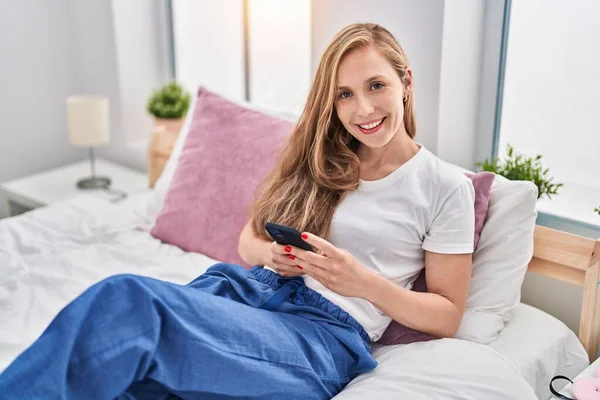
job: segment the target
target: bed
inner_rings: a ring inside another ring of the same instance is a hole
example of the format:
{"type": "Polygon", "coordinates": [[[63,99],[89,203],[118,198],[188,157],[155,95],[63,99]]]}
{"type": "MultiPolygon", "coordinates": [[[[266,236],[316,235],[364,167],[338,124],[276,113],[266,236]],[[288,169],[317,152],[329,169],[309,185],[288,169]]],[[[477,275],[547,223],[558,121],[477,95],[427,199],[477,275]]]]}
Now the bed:
{"type": "MultiPolygon", "coordinates": [[[[579,284],[585,288],[579,337],[561,322],[543,311],[521,304],[513,310],[513,318],[502,331],[498,339],[489,345],[482,345],[463,340],[447,339],[393,346],[374,345],[372,351],[379,364],[378,368],[353,380],[336,398],[341,399],[394,399],[399,398],[422,399],[546,399],[550,397],[548,382],[555,373],[574,377],[589,364],[589,355],[596,355],[598,334],[597,319],[597,295],[599,242],[538,227],[535,234],[535,252],[529,269],[555,278],[579,284]]],[[[126,201],[115,204],[90,196],[84,196],[0,221],[0,322],[0,371],[7,367],[14,358],[38,337],[54,316],[61,308],[93,283],[114,274],[133,273],[185,284],[218,261],[201,254],[183,251],[177,247],[162,243],[149,234],[151,220],[144,214],[149,191],[130,196],[126,201]]]]}

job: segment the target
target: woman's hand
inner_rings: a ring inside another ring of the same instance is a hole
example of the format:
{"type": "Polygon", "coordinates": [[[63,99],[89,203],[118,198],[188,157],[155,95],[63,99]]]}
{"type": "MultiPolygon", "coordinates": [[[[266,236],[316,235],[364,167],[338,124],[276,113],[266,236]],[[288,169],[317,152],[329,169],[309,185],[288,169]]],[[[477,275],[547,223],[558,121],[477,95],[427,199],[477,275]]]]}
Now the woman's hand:
{"type": "Polygon", "coordinates": [[[292,246],[281,245],[276,242],[272,242],[269,250],[268,261],[267,265],[271,267],[284,277],[292,277],[304,275],[303,270],[297,267],[297,263],[295,260],[295,256],[289,254],[291,253],[285,250],[287,246],[291,251],[292,246]]]}
{"type": "Polygon", "coordinates": [[[306,251],[296,247],[290,246],[290,251],[286,253],[295,257],[295,265],[301,267],[304,272],[318,281],[326,287],[334,292],[347,297],[357,297],[364,298],[370,280],[376,274],[361,264],[351,253],[344,249],[339,249],[324,239],[310,233],[303,233],[302,238],[314,248],[316,253],[306,251]]]}

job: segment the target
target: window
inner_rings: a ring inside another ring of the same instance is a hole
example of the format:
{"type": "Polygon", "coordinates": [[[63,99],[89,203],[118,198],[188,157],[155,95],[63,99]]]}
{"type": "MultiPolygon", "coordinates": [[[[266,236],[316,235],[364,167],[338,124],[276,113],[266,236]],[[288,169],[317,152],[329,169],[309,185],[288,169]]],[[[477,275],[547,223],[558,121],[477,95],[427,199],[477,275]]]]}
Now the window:
{"type": "Polygon", "coordinates": [[[600,137],[597,118],[600,104],[600,28],[597,17],[600,12],[600,3],[594,0],[531,0],[511,2],[499,135],[498,152],[501,157],[505,154],[507,142],[519,152],[531,156],[542,153],[544,162],[557,182],[565,184],[551,200],[539,200],[539,211],[581,223],[600,226],[600,217],[592,210],[600,204],[600,137]]]}
{"type": "Polygon", "coordinates": [[[176,78],[190,91],[195,91],[200,84],[234,100],[247,100],[262,108],[280,112],[299,114],[309,87],[311,74],[310,39],[310,0],[225,0],[217,2],[206,0],[172,0],[176,78]],[[295,51],[289,51],[292,45],[295,51]]]}

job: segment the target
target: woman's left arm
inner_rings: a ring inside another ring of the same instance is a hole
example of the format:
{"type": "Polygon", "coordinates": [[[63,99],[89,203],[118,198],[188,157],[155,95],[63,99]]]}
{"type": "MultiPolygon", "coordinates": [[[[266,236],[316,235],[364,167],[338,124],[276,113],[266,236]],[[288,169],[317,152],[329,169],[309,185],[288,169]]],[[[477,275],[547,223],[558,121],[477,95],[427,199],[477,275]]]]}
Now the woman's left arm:
{"type": "Polygon", "coordinates": [[[404,288],[377,274],[370,274],[362,297],[370,302],[383,312],[402,325],[439,337],[453,337],[460,324],[465,310],[471,275],[472,254],[442,254],[426,251],[426,277],[428,293],[417,292],[404,288]]]}
{"type": "Polygon", "coordinates": [[[314,253],[290,246],[290,253],[306,274],[314,278],[330,290],[347,297],[357,297],[365,299],[396,321],[408,327],[439,337],[452,337],[459,327],[465,308],[471,274],[471,254],[441,254],[425,251],[427,293],[416,292],[402,287],[362,265],[349,251],[336,247],[324,239],[306,232],[303,239],[319,251],[314,253]]]}

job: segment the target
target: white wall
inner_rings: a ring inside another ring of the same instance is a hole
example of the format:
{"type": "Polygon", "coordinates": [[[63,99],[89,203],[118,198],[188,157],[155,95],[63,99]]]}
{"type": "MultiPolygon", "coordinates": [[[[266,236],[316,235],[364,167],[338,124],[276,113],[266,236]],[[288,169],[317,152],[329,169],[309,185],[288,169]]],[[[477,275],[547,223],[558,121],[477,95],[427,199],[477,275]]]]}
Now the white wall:
{"type": "MultiPolygon", "coordinates": [[[[70,2],[66,0],[47,2],[31,0],[1,1],[0,24],[2,31],[0,38],[0,50],[3,58],[0,64],[0,112],[2,123],[0,135],[0,182],[23,176],[54,167],[86,157],[86,150],[71,147],[67,140],[65,100],[74,87],[74,69],[71,62],[73,51],[69,39],[69,18],[70,2]]],[[[0,217],[8,214],[0,201],[0,217]]]]}
{"type": "MultiPolygon", "coordinates": [[[[145,100],[152,90],[166,75],[163,52],[165,51],[158,38],[164,35],[157,21],[156,8],[160,2],[147,3],[139,0],[126,6],[119,3],[113,15],[112,1],[98,0],[56,0],[49,2],[34,0],[2,1],[0,48],[2,55],[0,66],[0,103],[2,111],[3,129],[0,135],[0,182],[35,173],[88,158],[87,150],[70,146],[67,137],[65,100],[68,95],[79,93],[101,94],[110,97],[111,141],[109,146],[97,149],[100,156],[140,170],[146,169],[145,143],[135,143],[136,138],[150,137],[151,129],[150,119],[145,113],[145,100]],[[119,46],[116,45],[115,32],[120,35],[119,46]]],[[[0,201],[0,217],[7,215],[0,201]]]]}
{"type": "Polygon", "coordinates": [[[500,136],[501,141],[500,154],[504,154],[507,141],[521,152],[532,155],[540,153],[544,155],[544,164],[550,168],[557,181],[570,182],[600,188],[600,136],[598,128],[598,111],[600,107],[600,25],[597,18],[600,13],[600,2],[593,0],[532,0],[524,2],[514,1],[512,7],[508,44],[503,107],[500,136]]]}
{"type": "Polygon", "coordinates": [[[413,71],[417,120],[417,140],[433,152],[437,152],[438,112],[440,97],[440,80],[444,0],[415,1],[411,0],[380,0],[376,1],[352,0],[330,0],[326,1],[312,0],[312,72],[314,76],[320,58],[326,47],[336,33],[346,25],[356,22],[374,22],[382,25],[394,35],[405,51],[413,71]]]}
{"type": "MultiPolygon", "coordinates": [[[[70,0],[70,16],[72,56],[72,63],[74,70],[74,91],[78,93],[95,93],[109,96],[111,117],[111,145],[98,149],[98,154],[105,158],[139,170],[146,170],[145,146],[134,142],[141,135],[150,135],[149,126],[145,124],[138,126],[130,122],[147,118],[144,104],[140,104],[144,96],[143,85],[147,86],[147,95],[151,94],[151,88],[156,85],[147,80],[165,72],[161,70],[150,73],[139,73],[140,77],[145,78],[144,82],[136,81],[130,86],[133,71],[126,66],[127,62],[135,62],[137,53],[131,54],[117,48],[115,37],[115,22],[112,7],[112,2],[103,0],[88,0],[84,1],[70,0]],[[132,57],[127,61],[118,55],[132,57]]],[[[141,41],[137,44],[141,47],[156,46],[157,38],[149,36],[146,41],[141,41]]],[[[155,48],[151,51],[141,53],[147,55],[139,60],[138,68],[144,68],[144,62],[148,62],[149,56],[158,52],[155,48]]],[[[116,12],[127,12],[122,9],[116,12]]],[[[129,21],[136,24],[140,21],[129,21]]],[[[135,3],[141,6],[145,3],[135,3]]]]}
{"type": "Polygon", "coordinates": [[[472,168],[474,164],[477,132],[477,124],[479,111],[482,57],[482,45],[484,33],[484,15],[485,3],[479,0],[454,0],[445,2],[444,8],[442,42],[441,76],[439,94],[439,108],[437,134],[437,155],[446,161],[465,168],[472,168]]]}

